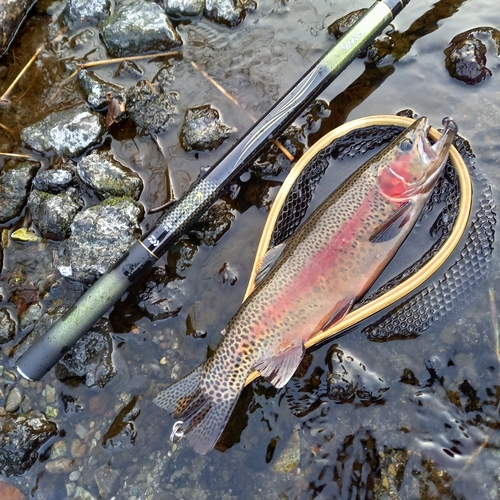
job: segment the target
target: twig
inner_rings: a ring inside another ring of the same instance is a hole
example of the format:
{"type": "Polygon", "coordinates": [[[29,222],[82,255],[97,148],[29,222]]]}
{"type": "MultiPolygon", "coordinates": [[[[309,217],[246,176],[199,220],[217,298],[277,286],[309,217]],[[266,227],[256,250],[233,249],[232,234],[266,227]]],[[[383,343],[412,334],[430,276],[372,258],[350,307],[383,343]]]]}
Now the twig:
{"type": "Polygon", "coordinates": [[[7,153],[0,152],[0,156],[12,157],[19,158],[31,159],[32,157],[32,156],[25,154],[7,153]]]}
{"type": "Polygon", "coordinates": [[[38,56],[42,51],[45,45],[41,45],[32,57],[24,67],[12,83],[5,92],[0,98],[0,105],[6,106],[10,103],[9,96],[13,89],[20,79],[34,62],[38,56]]]}
{"type": "Polygon", "coordinates": [[[9,127],[1,123],[0,124],[0,128],[4,130],[10,134],[13,135],[15,135],[15,131],[9,127]]]}
{"type": "MultiPolygon", "coordinates": [[[[200,72],[207,80],[211,83],[225,96],[232,102],[239,107],[243,109],[239,101],[230,94],[217,82],[212,78],[192,60],[190,63],[196,71],[200,72]]],[[[278,148],[290,161],[294,161],[294,157],[277,139],[271,140],[278,148]]],[[[257,119],[245,110],[252,121],[255,123],[257,119]]]]}
{"type": "Polygon", "coordinates": [[[171,205],[175,203],[175,200],[171,200],[159,206],[152,208],[151,207],[148,211],[148,214],[156,213],[164,210],[170,207],[171,205]]]}
{"type": "Polygon", "coordinates": [[[90,62],[81,64],[77,63],[79,70],[94,67],[115,63],[127,61],[141,60],[148,59],[153,59],[159,57],[167,57],[181,55],[184,53],[181,51],[171,51],[167,52],[152,54],[147,54],[135,56],[131,56],[95,61],[90,62]]]}

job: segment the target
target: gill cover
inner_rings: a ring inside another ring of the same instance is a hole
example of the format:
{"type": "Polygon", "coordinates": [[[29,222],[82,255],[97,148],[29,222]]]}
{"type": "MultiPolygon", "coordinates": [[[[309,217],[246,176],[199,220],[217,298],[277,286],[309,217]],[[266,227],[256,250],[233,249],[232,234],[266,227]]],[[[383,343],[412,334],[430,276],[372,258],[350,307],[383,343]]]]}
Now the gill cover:
{"type": "Polygon", "coordinates": [[[443,119],[444,131],[440,139],[433,146],[427,137],[428,121],[427,117],[422,117],[417,120],[402,134],[396,139],[397,145],[391,158],[387,158],[386,164],[380,168],[378,179],[381,193],[388,199],[396,203],[403,203],[421,194],[427,195],[434,185],[448,156],[448,152],[458,129],[454,121],[450,118],[443,119]]]}

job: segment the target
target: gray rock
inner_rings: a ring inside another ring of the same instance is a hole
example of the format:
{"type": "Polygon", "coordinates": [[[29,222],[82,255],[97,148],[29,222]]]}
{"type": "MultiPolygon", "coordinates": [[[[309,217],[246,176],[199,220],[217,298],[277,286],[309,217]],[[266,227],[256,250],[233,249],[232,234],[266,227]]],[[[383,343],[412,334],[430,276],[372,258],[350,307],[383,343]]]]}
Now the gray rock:
{"type": "Polygon", "coordinates": [[[85,384],[90,388],[96,386],[103,387],[117,374],[112,361],[113,342],[110,334],[111,330],[111,326],[109,320],[105,319],[100,319],[92,328],[88,333],[78,340],[74,347],[68,352],[62,358],[55,368],[55,376],[61,380],[65,380],[69,378],[80,378],[85,380],[85,384]]]}
{"type": "Polygon", "coordinates": [[[69,0],[64,11],[64,22],[72,28],[79,27],[86,25],[96,25],[107,18],[110,14],[110,2],[107,0],[69,0]]]}
{"type": "Polygon", "coordinates": [[[153,2],[140,0],[121,8],[107,20],[101,31],[102,38],[111,55],[115,57],[122,57],[132,55],[137,55],[160,51],[167,51],[183,44],[174,27],[161,7],[153,2]]]}
{"type": "Polygon", "coordinates": [[[60,458],[54,460],[48,461],[45,466],[47,471],[52,474],[67,474],[73,470],[74,460],[67,458],[60,458]]]}
{"type": "Polygon", "coordinates": [[[0,345],[10,341],[14,339],[16,331],[16,323],[10,313],[10,310],[6,308],[0,308],[0,345]]]}
{"type": "Polygon", "coordinates": [[[77,172],[81,180],[95,191],[98,196],[102,199],[112,197],[121,197],[128,196],[136,200],[139,199],[143,187],[143,183],[140,176],[127,167],[118,162],[110,151],[105,151],[95,150],[77,163],[77,172]]]}
{"type": "Polygon", "coordinates": [[[32,410],[19,414],[10,414],[0,417],[0,469],[6,476],[21,475],[31,468],[37,458],[37,452],[40,446],[57,433],[57,428],[55,424],[48,421],[42,413],[32,410]]]}
{"type": "Polygon", "coordinates": [[[39,170],[33,181],[33,187],[38,190],[56,194],[67,190],[72,185],[75,183],[74,168],[68,162],[60,167],[47,170],[39,170]]]}
{"type": "Polygon", "coordinates": [[[98,205],[77,214],[71,226],[71,235],[59,248],[56,257],[56,265],[60,273],[64,276],[87,283],[92,283],[102,275],[140,236],[140,228],[138,222],[143,214],[143,207],[129,198],[111,198],[98,205]]]}
{"type": "Polygon", "coordinates": [[[26,161],[18,163],[11,161],[6,164],[4,168],[0,173],[0,223],[4,223],[20,215],[28,197],[31,182],[39,166],[37,162],[26,161]]]}
{"type": "Polygon", "coordinates": [[[187,151],[198,150],[198,151],[213,150],[220,146],[229,135],[236,130],[221,123],[219,112],[207,104],[198,107],[187,109],[180,135],[181,146],[187,151]]]}
{"type": "Polygon", "coordinates": [[[80,155],[93,145],[100,141],[104,131],[103,117],[91,110],[85,105],[79,105],[69,109],[52,113],[42,120],[21,130],[21,138],[24,144],[39,152],[46,153],[54,153],[60,156],[76,157],[80,155]]]}
{"type": "Polygon", "coordinates": [[[87,102],[92,109],[99,111],[101,111],[107,107],[109,101],[108,96],[118,99],[123,102],[125,99],[125,89],[122,87],[102,80],[95,72],[84,70],[78,72],[78,81],[87,98],[87,102]]]}
{"type": "Polygon", "coordinates": [[[9,391],[6,401],[5,406],[5,410],[9,413],[14,413],[20,408],[22,399],[22,395],[21,391],[17,386],[13,386],[9,391]]]}
{"type": "Polygon", "coordinates": [[[230,228],[232,222],[235,218],[230,205],[224,202],[220,202],[216,204],[193,225],[189,232],[190,237],[194,238],[198,244],[203,244],[209,246],[215,246],[220,239],[230,228]]]}
{"type": "Polygon", "coordinates": [[[180,19],[188,17],[194,17],[201,16],[203,12],[205,5],[205,0],[164,0],[163,5],[166,12],[169,17],[175,19],[180,19]]]}
{"type": "Polygon", "coordinates": [[[102,498],[109,498],[116,480],[120,474],[119,471],[113,469],[107,465],[102,465],[94,471],[94,478],[99,490],[99,493],[102,498]]]}
{"type": "Polygon", "coordinates": [[[83,208],[84,202],[76,188],[69,188],[65,193],[53,194],[37,190],[32,191],[28,199],[28,204],[32,218],[42,235],[48,238],[59,240],[67,238],[71,234],[70,226],[77,213],[83,208]]]}
{"type": "Polygon", "coordinates": [[[185,292],[181,287],[182,279],[177,277],[173,277],[163,268],[157,268],[153,269],[145,286],[144,285],[138,295],[138,307],[153,321],[176,316],[180,311],[185,301],[185,292]]]}
{"type": "Polygon", "coordinates": [[[205,16],[215,22],[233,27],[241,23],[241,22],[246,16],[247,8],[255,8],[255,2],[240,3],[236,0],[206,0],[205,10],[204,12],[205,16]]]}
{"type": "Polygon", "coordinates": [[[2,2],[2,9],[0,31],[0,56],[2,56],[7,50],[10,44],[14,38],[25,18],[28,12],[35,2],[34,0],[19,0],[15,1],[10,1],[2,2]]]}
{"type": "Polygon", "coordinates": [[[73,498],[76,500],[98,500],[93,495],[82,487],[81,486],[77,486],[73,498]]]}
{"type": "Polygon", "coordinates": [[[142,80],[128,90],[126,98],[128,114],[135,123],[139,134],[159,134],[165,132],[173,122],[173,117],[177,112],[174,102],[177,100],[177,94],[173,93],[155,92],[147,82],[142,80]]]}

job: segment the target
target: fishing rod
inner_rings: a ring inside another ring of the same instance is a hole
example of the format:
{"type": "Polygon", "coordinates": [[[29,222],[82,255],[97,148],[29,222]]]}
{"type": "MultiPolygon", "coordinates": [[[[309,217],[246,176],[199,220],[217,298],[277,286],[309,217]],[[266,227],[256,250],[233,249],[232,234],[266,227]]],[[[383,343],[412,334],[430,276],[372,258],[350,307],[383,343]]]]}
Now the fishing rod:
{"type": "Polygon", "coordinates": [[[228,185],[234,181],[248,165],[255,160],[269,140],[278,138],[303,110],[336,78],[345,70],[348,66],[402,10],[411,0],[377,0],[367,11],[300,79],[233,147],[230,151],[193,184],[187,191],[142,239],[133,244],[108,272],[98,279],[54,325],[19,358],[16,367],[21,376],[31,380],[40,380],[106,312],[120,299],[130,286],[155,264],[158,260],[177,240],[223,193],[228,185]]]}

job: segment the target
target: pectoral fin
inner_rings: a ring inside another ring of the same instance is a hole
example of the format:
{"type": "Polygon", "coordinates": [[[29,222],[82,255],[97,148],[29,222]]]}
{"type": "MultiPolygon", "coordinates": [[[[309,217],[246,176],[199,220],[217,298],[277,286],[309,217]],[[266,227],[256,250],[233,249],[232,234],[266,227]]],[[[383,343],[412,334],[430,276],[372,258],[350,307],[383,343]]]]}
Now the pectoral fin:
{"type": "Polygon", "coordinates": [[[284,242],[267,251],[262,260],[255,278],[255,285],[258,285],[265,277],[274,266],[283,252],[286,246],[284,242]]]}
{"type": "Polygon", "coordinates": [[[302,360],[304,352],[304,347],[302,344],[292,347],[274,356],[261,361],[253,367],[264,377],[277,388],[285,386],[296,370],[302,360]]]}
{"type": "Polygon", "coordinates": [[[347,299],[338,303],[333,311],[324,324],[320,326],[320,330],[324,331],[338,322],[344,318],[352,308],[354,303],[354,299],[347,299]]]}
{"type": "Polygon", "coordinates": [[[413,204],[410,202],[406,202],[387,220],[380,224],[369,237],[369,241],[376,243],[380,243],[388,241],[395,237],[400,233],[402,228],[410,221],[413,204]]]}

